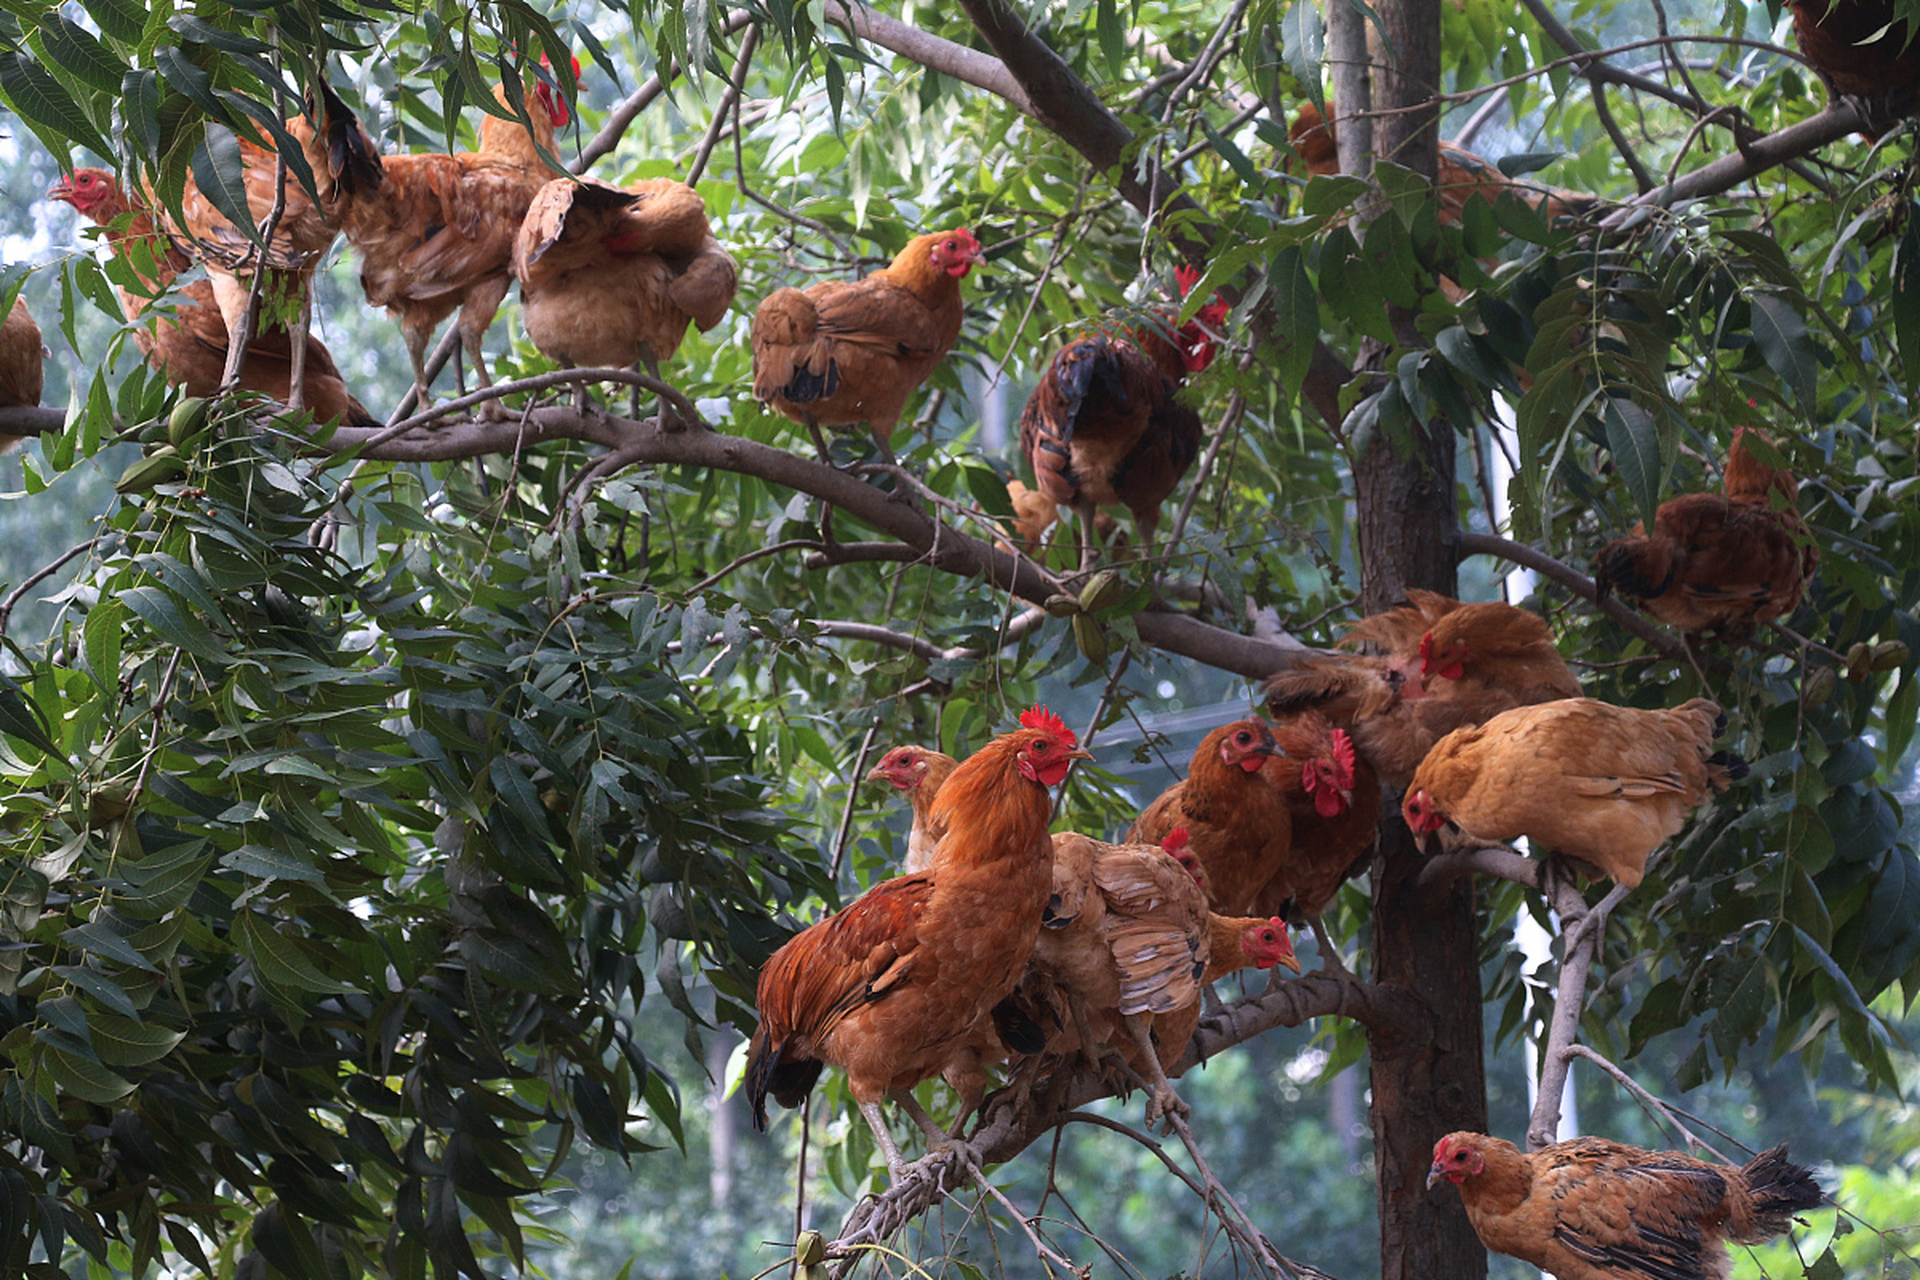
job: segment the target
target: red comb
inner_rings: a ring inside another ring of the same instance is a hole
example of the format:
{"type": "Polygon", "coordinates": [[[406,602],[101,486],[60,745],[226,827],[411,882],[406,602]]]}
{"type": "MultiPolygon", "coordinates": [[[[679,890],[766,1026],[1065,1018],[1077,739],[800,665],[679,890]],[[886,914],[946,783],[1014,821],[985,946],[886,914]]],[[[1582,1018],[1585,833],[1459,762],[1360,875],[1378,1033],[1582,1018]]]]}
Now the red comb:
{"type": "Polygon", "coordinates": [[[1189,840],[1189,834],[1187,828],[1180,826],[1172,829],[1164,837],[1161,843],[1162,850],[1170,855],[1176,856],[1186,848],[1189,840]]]}
{"type": "Polygon", "coordinates": [[[1183,264],[1176,267],[1174,272],[1176,283],[1183,298],[1188,295],[1204,274],[1201,269],[1187,264],[1183,264]]]}
{"type": "Polygon", "coordinates": [[[1077,737],[1061,718],[1051,712],[1043,705],[1035,705],[1021,714],[1019,721],[1024,728],[1044,732],[1063,742],[1069,749],[1077,745],[1077,737]]]}
{"type": "Polygon", "coordinates": [[[1336,728],[1331,731],[1334,759],[1342,775],[1350,786],[1356,762],[1355,749],[1350,736],[1344,729],[1336,728]]]}

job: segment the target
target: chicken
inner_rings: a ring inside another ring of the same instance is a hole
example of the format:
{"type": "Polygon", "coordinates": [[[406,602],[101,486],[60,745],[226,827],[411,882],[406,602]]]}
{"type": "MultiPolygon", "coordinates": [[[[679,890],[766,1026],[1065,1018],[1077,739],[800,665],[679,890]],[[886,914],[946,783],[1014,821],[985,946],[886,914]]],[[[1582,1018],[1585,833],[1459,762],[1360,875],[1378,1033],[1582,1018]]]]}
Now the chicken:
{"type": "MultiPolygon", "coordinates": [[[[130,324],[141,321],[152,301],[161,295],[191,261],[158,232],[150,208],[132,203],[110,172],[84,167],[54,184],[48,197],[71,204],[83,216],[104,227],[115,254],[126,260],[144,289],[118,288],[122,308],[130,324]]],[[[211,396],[223,385],[229,335],[209,280],[195,280],[182,287],[153,318],[150,326],[136,327],[133,338],[151,366],[188,395],[211,396]]],[[[368,430],[382,425],[348,391],[330,353],[320,341],[309,334],[304,343],[304,400],[315,419],[368,430]]],[[[238,386],[290,404],[293,340],[284,328],[260,328],[248,346],[238,386]]]]}
{"type": "Polygon", "coordinates": [[[675,355],[690,323],[709,331],[723,320],[737,288],[737,264],[712,236],[703,199],[693,188],[668,178],[645,179],[624,189],[590,179],[555,179],[538,190],[513,243],[513,273],[521,285],[523,324],[539,351],[567,367],[624,367],[640,362],[658,379],[660,363],[675,355]]]}
{"type": "Polygon", "coordinates": [[[1534,847],[1586,861],[1629,889],[1641,883],[1648,855],[1681,828],[1688,814],[1747,771],[1738,755],[1714,752],[1713,739],[1725,728],[1725,716],[1714,702],[1697,698],[1670,710],[1644,710],[1578,697],[1504,711],[1481,725],[1454,731],[1438,742],[1416,772],[1402,812],[1411,830],[1424,835],[1450,822],[1472,839],[1504,843],[1525,836],[1534,847]]]}
{"type": "MultiPolygon", "coordinates": [[[[1146,325],[1123,333],[1097,332],[1074,340],[1055,353],[1024,408],[1020,423],[1022,449],[1032,466],[1037,490],[1053,503],[1070,506],[1079,514],[1084,564],[1091,560],[1095,509],[1104,505],[1123,505],[1130,511],[1144,546],[1150,548],[1161,505],[1195,461],[1203,433],[1199,413],[1176,398],[1188,375],[1208,368],[1217,350],[1213,335],[1230,309],[1213,301],[1176,332],[1146,325]]],[[[1176,275],[1183,296],[1198,282],[1199,271],[1183,266],[1176,275]]]]}
{"type": "MultiPolygon", "coordinates": [[[[24,299],[16,296],[4,322],[0,324],[0,408],[35,407],[39,405],[43,387],[45,350],[40,329],[30,314],[24,299]]],[[[0,454],[17,447],[23,437],[0,435],[0,454]]]]}
{"type": "MultiPolygon", "coordinates": [[[[1443,140],[1439,145],[1435,190],[1438,220],[1445,226],[1461,222],[1467,201],[1477,197],[1492,203],[1505,191],[1528,203],[1538,204],[1550,223],[1558,225],[1592,212],[1600,202],[1592,195],[1556,188],[1547,188],[1516,181],[1483,157],[1443,140]]],[[[1289,140],[1313,177],[1340,173],[1335,129],[1311,101],[1299,108],[1289,127],[1289,140]]]]}
{"type": "MultiPolygon", "coordinates": [[[[529,124],[488,115],[480,122],[477,152],[382,155],[358,118],[323,80],[315,112],[319,130],[307,149],[325,210],[361,256],[361,283],[368,302],[384,308],[398,321],[407,345],[419,398],[426,402],[426,348],[438,324],[457,309],[460,340],[480,388],[491,387],[481,342],[509,288],[514,239],[533,199],[553,176],[541,153],[553,154],[554,132],[571,120],[566,98],[540,78],[527,99],[529,124]]],[[[495,101],[511,113],[506,85],[495,86],[495,101]]],[[[498,401],[489,401],[486,416],[499,417],[498,401]]]]}
{"type": "Polygon", "coordinates": [[[1022,554],[1038,556],[1043,550],[1048,532],[1058,519],[1058,506],[1053,500],[1017,479],[1007,481],[1007,491],[1013,514],[1007,526],[1002,526],[1022,554]]]}
{"type": "MultiPolygon", "coordinates": [[[[760,1018],[749,1047],[744,1080],[756,1128],[765,1131],[767,1094],[786,1106],[800,1106],[826,1064],[845,1069],[850,1090],[897,1180],[904,1165],[879,1109],[881,1098],[941,1073],[958,1074],[975,1030],[1011,992],[1032,952],[1052,885],[1051,787],[1064,779],[1074,760],[1091,758],[1060,718],[1036,706],[1021,715],[1021,729],[1001,735],[955,769],[937,798],[931,819],[948,827],[933,870],[883,881],[853,903],[788,940],[762,967],[756,995],[760,1018]]],[[[984,1078],[952,1081],[972,1107],[984,1078]]]]}
{"type": "Polygon", "coordinates": [[[1761,433],[1744,426],[1736,427],[1723,480],[1723,494],[1687,493],[1660,505],[1650,537],[1639,524],[1631,535],[1607,544],[1595,559],[1596,589],[1601,598],[1614,591],[1637,599],[1640,607],[1660,621],[1694,636],[1711,630],[1744,640],[1760,622],[1792,614],[1817,568],[1819,553],[1795,505],[1798,489],[1791,471],[1762,462],[1750,441],[1772,448],[1761,433]]]}
{"type": "Polygon", "coordinates": [[[1255,915],[1283,917],[1297,924],[1320,915],[1336,896],[1340,886],[1373,845],[1381,813],[1381,787],[1373,767],[1358,758],[1351,736],[1311,709],[1274,726],[1275,741],[1286,755],[1269,758],[1262,766],[1260,777],[1284,797],[1290,813],[1291,835],[1288,856],[1253,901],[1255,915]]]}
{"type": "Polygon", "coordinates": [[[1433,741],[1414,722],[1414,706],[1427,695],[1416,663],[1397,657],[1316,653],[1306,653],[1296,657],[1287,669],[1268,678],[1261,686],[1269,714],[1282,721],[1314,709],[1351,735],[1360,759],[1372,768],[1382,784],[1402,790],[1433,741]]]}
{"type": "Polygon", "coordinates": [[[795,422],[808,426],[825,454],[818,427],[866,424],[885,449],[911,393],[927,378],[957,340],[965,316],[960,282],[983,257],[982,247],[967,228],[914,236],[886,267],[858,281],[822,282],[806,289],[778,288],[758,305],[751,329],[754,398],[795,422]]]}
{"type": "Polygon", "coordinates": [[[1730,1263],[1725,1243],[1756,1244],[1787,1230],[1794,1214],[1819,1207],[1826,1198],[1809,1170],[1789,1163],[1784,1143],[1760,1154],[1741,1168],[1713,1164],[1676,1152],[1654,1152],[1590,1136],[1554,1143],[1528,1155],[1504,1140],[1470,1132],[1454,1132],[1437,1141],[1427,1187],[1444,1179],[1457,1185],[1470,1222],[1486,1247],[1522,1260],[1562,1280],[1727,1280],[1730,1263]]]}
{"type": "Polygon", "coordinates": [[[1835,97],[1851,100],[1869,126],[1861,134],[1871,143],[1901,118],[1920,108],[1920,48],[1914,48],[1908,22],[1898,16],[1892,0],[1787,0],[1792,13],[1794,33],[1802,53],[1835,97]]]}
{"type": "Polygon", "coordinates": [[[1032,961],[1070,999],[1075,1034],[1049,1046],[1055,1053],[1078,1047],[1092,1056],[1093,1046],[1114,1045],[1131,1069],[1150,1081],[1149,1125],[1165,1114],[1188,1112],[1168,1081],[1162,1062],[1177,1062],[1193,1029],[1185,1014],[1198,1015],[1203,987],[1250,962],[1266,968],[1278,963],[1300,971],[1281,921],[1231,920],[1209,912],[1205,890],[1169,850],[1187,842],[1185,830],[1176,827],[1161,845],[1111,844],[1070,832],[1053,836],[1053,891],[1032,961]],[[1185,1026],[1184,1034],[1156,1036],[1162,1014],[1185,1026]],[[1219,958],[1212,956],[1216,936],[1221,939],[1219,958]]]}
{"type": "Polygon", "coordinates": [[[954,758],[938,751],[912,745],[903,745],[889,750],[866,776],[866,781],[884,781],[906,794],[912,807],[913,819],[903,871],[909,874],[926,870],[932,865],[935,849],[946,832],[944,821],[937,823],[933,816],[933,802],[958,763],[954,758]]]}
{"type": "Polygon", "coordinates": [[[1185,827],[1206,875],[1209,902],[1214,911],[1239,916],[1248,914],[1255,897],[1287,858],[1291,836],[1291,818],[1285,798],[1259,777],[1266,760],[1280,752],[1266,723],[1256,717],[1236,721],[1209,732],[1195,751],[1187,778],[1167,789],[1136,820],[1124,837],[1128,843],[1158,844],[1176,827],[1185,827]]]}

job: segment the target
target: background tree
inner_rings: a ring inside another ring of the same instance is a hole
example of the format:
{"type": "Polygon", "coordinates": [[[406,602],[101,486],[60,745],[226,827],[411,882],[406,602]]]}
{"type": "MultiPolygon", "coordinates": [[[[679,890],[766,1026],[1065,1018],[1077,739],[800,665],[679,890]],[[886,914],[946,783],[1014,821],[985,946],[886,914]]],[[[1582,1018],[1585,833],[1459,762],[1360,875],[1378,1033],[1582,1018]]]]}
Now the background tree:
{"type": "MultiPolygon", "coordinates": [[[[1763,7],[1636,16],[1387,0],[1370,30],[1353,7],[1267,4],[1083,6],[1056,15],[970,0],[955,15],[670,6],[553,14],[502,1],[449,14],[348,4],[199,12],[24,4],[0,16],[0,99],[54,157],[107,159],[131,182],[233,187],[233,136],[292,112],[316,75],[342,85],[400,148],[460,146],[498,75],[578,47],[588,68],[566,162],[608,178],[690,174],[743,268],[742,307],[667,373],[700,431],[570,407],[578,372],[553,375],[507,323],[495,330],[508,422],[445,403],[380,431],[325,431],[222,399],[182,481],[108,500],[101,485],[170,403],[116,326],[112,273],[51,219],[10,271],[56,344],[69,413],[5,412],[0,430],[47,433],[22,459],[22,516],[74,510],[99,520],[9,566],[23,602],[62,546],[78,547],[47,622],[13,621],[0,713],[6,861],[0,1257],[50,1276],[65,1242],[134,1272],[162,1256],[217,1273],[469,1275],[528,1257],[527,1197],[552,1184],[577,1136],[626,1161],[683,1136],[683,1094],[751,1016],[752,974],[784,933],[885,872],[893,844],[850,788],[882,744],[919,737],[964,752],[1035,695],[1068,706],[1105,749],[1064,813],[1081,830],[1114,831],[1185,753],[1134,727],[1165,700],[1230,701],[1308,642],[1415,585],[1452,590],[1462,556],[1476,595],[1517,562],[1598,696],[1658,706],[1704,691],[1728,706],[1755,779],[1716,806],[1613,915],[1582,999],[1584,1042],[1660,1093],[1750,1070],[1761,1036],[1812,1071],[1835,1043],[1854,1064],[1843,1084],[1885,1101],[1901,1096],[1893,1011],[1920,979],[1920,876],[1899,806],[1916,719],[1912,379],[1910,140],[1844,141],[1862,121],[1769,47],[1763,7]],[[1069,545],[1030,559],[994,545],[1020,383],[1072,327],[1167,296],[1179,260],[1233,297],[1232,352],[1193,387],[1211,434],[1150,563],[1123,558],[1126,596],[1076,627],[1045,608],[1079,592],[1069,545]],[[916,230],[967,222],[989,247],[959,357],[938,371],[891,468],[862,440],[835,440],[831,461],[747,397],[746,315],[773,285],[882,262],[916,230]],[[1740,422],[1764,421],[1795,468],[1826,560],[1806,604],[1757,649],[1699,652],[1593,593],[1576,566],[1674,490],[1701,486],[1740,422]],[[1553,179],[1618,199],[1582,226],[1555,226],[1519,194],[1436,214],[1434,127],[1471,143],[1504,106],[1519,173],[1564,150],[1553,179]],[[1347,175],[1303,179],[1285,128],[1326,64],[1347,175]]],[[[1492,874],[1434,877],[1390,818],[1373,868],[1328,915],[1364,985],[1321,973],[1233,1001],[1202,1024],[1207,1054],[1320,1018],[1332,1065],[1369,1061],[1382,1275],[1476,1274],[1482,1255],[1453,1199],[1423,1192],[1432,1138],[1485,1122],[1483,999],[1501,1039],[1526,1031],[1529,992],[1505,939],[1541,897],[1492,874]]],[[[1278,1237],[1255,1185],[1196,1176],[1206,1217],[1252,1266],[1306,1274],[1313,1241],[1278,1237]]],[[[364,314],[345,264],[326,332],[370,404],[396,403],[406,367],[390,329],[364,314]]],[[[1063,1123],[1058,1113],[1000,1108],[970,1140],[984,1164],[1014,1157],[1063,1123]]],[[[1084,1263],[1109,1223],[1014,1227],[1020,1244],[1084,1263]]],[[[859,1212],[872,1224],[913,1221],[945,1189],[928,1173],[859,1212]]],[[[845,1192],[869,1175],[864,1136],[849,1131],[824,1156],[845,1192]]],[[[7,171],[16,208],[52,176],[39,154],[7,171]]],[[[929,1230],[922,1249],[989,1252],[929,1230]]]]}

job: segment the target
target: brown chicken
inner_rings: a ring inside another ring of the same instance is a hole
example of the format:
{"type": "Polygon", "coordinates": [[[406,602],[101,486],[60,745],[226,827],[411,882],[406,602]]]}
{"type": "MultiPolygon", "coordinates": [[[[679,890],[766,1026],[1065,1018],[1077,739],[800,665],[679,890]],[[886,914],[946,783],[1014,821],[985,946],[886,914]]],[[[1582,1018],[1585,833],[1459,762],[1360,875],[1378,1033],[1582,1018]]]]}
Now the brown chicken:
{"type": "MultiPolygon", "coordinates": [[[[553,153],[554,133],[571,119],[566,99],[541,78],[526,99],[530,125],[486,114],[480,125],[477,152],[381,155],[355,113],[322,81],[316,112],[320,130],[307,149],[325,210],[361,256],[361,283],[369,303],[386,308],[402,328],[421,402],[426,400],[426,348],[437,326],[457,309],[460,340],[480,388],[491,387],[481,343],[510,285],[514,239],[535,195],[554,176],[540,152],[553,153]]],[[[511,112],[505,85],[495,88],[495,101],[511,112]]],[[[485,416],[500,416],[498,401],[489,401],[485,416]]]]}
{"type": "Polygon", "coordinates": [[[1541,854],[1550,850],[1588,863],[1630,889],[1641,882],[1649,854],[1682,827],[1688,814],[1747,772],[1745,762],[1732,753],[1716,753],[1711,745],[1726,723],[1718,704],[1697,698],[1671,710],[1643,710],[1577,697],[1509,710],[1480,725],[1454,731],[1438,742],[1416,772],[1402,812],[1411,830],[1424,835],[1452,822],[1470,839],[1505,843],[1524,836],[1541,854]]]}
{"type": "Polygon", "coordinates": [[[889,750],[866,776],[866,781],[884,781],[906,794],[912,807],[913,819],[903,871],[908,874],[928,869],[933,863],[935,849],[947,831],[943,822],[936,823],[933,814],[934,800],[958,763],[954,758],[938,751],[913,745],[903,745],[889,750]]]}
{"type": "Polygon", "coordinates": [[[1825,82],[1833,96],[1851,101],[1869,125],[1861,134],[1871,142],[1900,119],[1920,108],[1920,49],[1913,46],[1908,22],[1896,18],[1896,6],[1889,0],[1789,0],[1795,36],[1803,55],[1825,82]]]}
{"type": "Polygon", "coordinates": [[[1255,915],[1282,917],[1297,924],[1320,915],[1336,896],[1341,885],[1373,846],[1380,817],[1382,799],[1379,778],[1370,765],[1358,758],[1351,736],[1318,712],[1310,710],[1274,724],[1274,739],[1285,755],[1267,759],[1260,776],[1286,799],[1292,826],[1288,857],[1253,900],[1255,915]]]}
{"type": "Polygon", "coordinates": [[[1457,1184],[1470,1222],[1486,1248],[1518,1258],[1563,1280],[1726,1280],[1730,1266],[1726,1243],[1757,1244],[1787,1230],[1794,1214],[1820,1207],[1826,1198],[1810,1171],[1789,1162],[1784,1143],[1762,1153],[1741,1168],[1712,1164],[1675,1152],[1655,1152],[1589,1136],[1552,1144],[1530,1154],[1503,1140],[1472,1132],[1455,1132],[1438,1140],[1428,1179],[1429,1189],[1443,1179],[1457,1184]]]}
{"type": "Polygon", "coordinates": [[[1269,714],[1282,721],[1314,709],[1351,735],[1360,759],[1369,764],[1382,784],[1402,790],[1433,740],[1422,736],[1414,720],[1414,706],[1427,695],[1416,663],[1395,657],[1318,653],[1298,655],[1287,669],[1268,678],[1261,687],[1269,714]]]}
{"type": "MultiPolygon", "coordinates": [[[[879,1109],[881,1098],[954,1068],[992,1009],[1010,994],[1031,955],[1052,886],[1051,787],[1063,780],[1075,759],[1091,758],[1060,719],[1037,706],[1021,715],[1022,728],[1002,735],[957,767],[939,794],[932,817],[949,828],[935,869],[882,882],[852,904],[788,940],[763,966],[758,985],[759,1022],[749,1048],[744,1080],[756,1128],[765,1131],[767,1094],[786,1106],[800,1106],[826,1064],[841,1067],[896,1181],[904,1165],[879,1109]]],[[[981,1077],[952,1082],[972,1104],[985,1081],[981,1077]]]]}
{"type": "MultiPolygon", "coordinates": [[[[1212,301],[1176,333],[1146,326],[1120,333],[1098,332],[1074,340],[1055,353],[1024,408],[1020,422],[1022,450],[1032,466],[1037,490],[1053,503],[1070,506],[1079,514],[1084,563],[1091,559],[1095,509],[1105,505],[1124,505],[1133,517],[1141,542],[1150,548],[1161,505],[1195,461],[1203,434],[1199,413],[1176,398],[1188,375],[1208,368],[1217,350],[1213,331],[1223,323],[1230,308],[1212,301]]],[[[1184,266],[1176,274],[1183,297],[1199,279],[1199,271],[1184,266]]]]}
{"type": "Polygon", "coordinates": [[[1188,777],[1165,790],[1138,818],[1124,837],[1128,843],[1159,844],[1176,826],[1188,829],[1191,846],[1205,870],[1209,900],[1213,910],[1229,915],[1246,916],[1256,895],[1272,878],[1288,856],[1292,822],[1285,798],[1260,778],[1263,765],[1280,751],[1266,723],[1256,717],[1236,721],[1209,732],[1194,753],[1188,777]]]}
{"type": "Polygon", "coordinates": [[[724,317],[737,289],[737,265],[711,234],[704,201],[693,188],[667,178],[641,180],[624,189],[590,179],[549,181],[535,196],[513,244],[513,273],[520,282],[524,325],[538,350],[566,367],[624,367],[642,362],[657,379],[660,363],[675,355],[690,323],[711,331],[724,317]]]}
{"type": "MultiPolygon", "coordinates": [[[[143,282],[143,289],[117,288],[122,308],[129,322],[140,322],[154,299],[163,295],[178,273],[190,266],[190,260],[157,231],[151,210],[131,202],[110,172],[85,167],[53,184],[48,197],[71,204],[81,215],[106,228],[109,244],[143,282]]],[[[209,280],[195,280],[180,288],[150,320],[134,330],[134,340],[153,368],[189,395],[212,396],[222,385],[228,348],[228,333],[209,280]]],[[[348,391],[328,349],[310,334],[304,344],[304,401],[316,420],[366,429],[382,425],[348,391]]],[[[261,328],[249,343],[238,386],[290,404],[293,340],[284,328],[261,328]]]]}
{"type": "MultiPolygon", "coordinates": [[[[1185,1016],[1191,1010],[1196,1021],[1204,986],[1241,967],[1283,964],[1300,971],[1283,922],[1216,917],[1208,908],[1206,894],[1190,871],[1160,846],[1145,844],[1114,845],[1070,832],[1053,836],[1053,889],[1032,961],[1069,998],[1073,1032],[1048,1045],[1055,1054],[1081,1048],[1094,1058],[1098,1046],[1113,1046],[1132,1070],[1150,1082],[1149,1125],[1168,1112],[1189,1112],[1168,1081],[1162,1062],[1178,1062],[1193,1031],[1185,1016]]],[[[1163,842],[1170,847],[1186,844],[1185,831],[1177,827],[1163,842]]]]}
{"type": "Polygon", "coordinates": [[[1035,557],[1043,550],[1048,532],[1058,519],[1058,506],[1053,500],[1017,479],[1007,481],[1008,497],[1013,510],[1009,528],[1003,526],[1021,553],[1035,557]]]}
{"type": "MultiPolygon", "coordinates": [[[[0,408],[35,407],[39,405],[43,387],[45,350],[40,329],[31,316],[24,299],[16,296],[7,316],[0,326],[0,408]]],[[[17,447],[23,437],[0,435],[0,454],[17,447]]]]}
{"type": "Polygon", "coordinates": [[[885,448],[913,391],[927,378],[956,342],[965,316],[960,281],[983,259],[982,247],[967,228],[914,236],[886,268],[857,281],[822,282],[805,289],[778,288],[758,305],[751,329],[755,398],[793,421],[809,427],[825,453],[818,427],[866,424],[885,448]]]}
{"type": "Polygon", "coordinates": [[[1789,470],[1762,462],[1749,443],[1755,439],[1772,448],[1757,430],[1736,427],[1720,494],[1694,493],[1670,499],[1658,508],[1651,537],[1637,524],[1632,535],[1610,543],[1595,557],[1596,587],[1601,598],[1614,591],[1638,600],[1640,607],[1662,622],[1694,636],[1711,630],[1745,640],[1758,623],[1787,615],[1796,608],[1818,565],[1819,553],[1796,507],[1798,485],[1789,470]]]}

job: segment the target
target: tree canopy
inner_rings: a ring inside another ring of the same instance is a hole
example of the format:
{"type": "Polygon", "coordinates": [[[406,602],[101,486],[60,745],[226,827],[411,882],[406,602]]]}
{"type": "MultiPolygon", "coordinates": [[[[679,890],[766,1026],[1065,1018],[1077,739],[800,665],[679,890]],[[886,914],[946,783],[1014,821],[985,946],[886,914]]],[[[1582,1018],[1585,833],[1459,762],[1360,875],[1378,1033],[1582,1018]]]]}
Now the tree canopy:
{"type": "MultiPolygon", "coordinates": [[[[66,1275],[69,1240],[98,1268],[298,1277],[480,1277],[526,1266],[536,1204],[581,1141],[639,1166],[669,1159],[711,1041],[752,1030],[757,967],[785,937],[893,870],[903,825],[858,784],[885,746],[917,740],[963,756],[1040,698],[1066,711],[1099,755],[1065,787],[1061,824],[1110,836],[1183,767],[1192,742],[1153,731],[1170,709],[1247,706],[1249,686],[1415,586],[1524,603],[1547,617],[1591,696],[1640,707],[1715,698],[1752,774],[1698,816],[1609,915],[1526,860],[1424,859],[1390,811],[1375,860],[1325,915],[1340,956],[1207,1012],[1195,1046],[1203,1060],[1282,1027],[1318,1026],[1333,1070],[1367,1060],[1384,1276],[1481,1274],[1459,1202],[1421,1181],[1436,1136],[1488,1123],[1480,1009],[1556,1073],[1585,1052],[1646,1094],[1671,1146],[1705,1127],[1654,1102],[1791,1054],[1812,1074],[1838,1048],[1862,1097],[1894,1106],[1911,1086],[1900,1022],[1920,986],[1920,871],[1910,823],[1920,644],[1920,448],[1910,403],[1920,364],[1912,130],[1826,92],[1769,6],[1390,0],[1373,8],[1282,0],[889,9],[859,5],[408,6],[349,0],[199,6],[21,0],[0,10],[0,100],[10,111],[9,205],[23,212],[58,168],[97,162],[171,206],[188,179],[242,223],[240,137],[271,148],[321,78],[349,97],[388,151],[468,148],[498,82],[524,88],[577,52],[584,69],[557,164],[615,182],[670,175],[694,183],[742,276],[733,312],[661,371],[555,370],[506,310],[490,335],[494,392],[413,407],[398,336],[362,302],[346,248],[320,286],[322,329],[350,384],[388,426],[319,426],[277,404],[229,394],[168,443],[178,393],[143,363],[114,291],[133,270],[61,215],[19,216],[0,278],[0,315],[25,296],[49,339],[49,409],[0,409],[0,430],[26,436],[1,606],[0,1259],[13,1274],[66,1275]],[[1204,271],[1180,318],[1220,291],[1226,349],[1187,389],[1207,435],[1155,538],[1110,545],[1121,588],[1088,595],[1071,521],[1037,549],[1011,543],[1008,478],[1033,478],[1009,426],[1053,348],[1090,326],[1159,322],[1179,264],[1204,271]],[[749,319],[774,287],[871,272],[920,231],[966,225],[986,247],[961,336],[883,452],[865,432],[814,441],[752,398],[749,319]],[[1688,641],[1593,588],[1591,555],[1676,493],[1715,488],[1735,426],[1760,425],[1793,473],[1822,560],[1800,608],[1746,644],[1688,641]],[[1287,133],[1304,103],[1339,111],[1338,172],[1315,173],[1287,133]],[[1511,181],[1483,200],[1434,187],[1444,136],[1511,181]],[[1566,927],[1554,978],[1527,977],[1509,938],[1522,915],[1566,927]],[[166,446],[185,461],[159,481],[138,460],[166,446]]],[[[1225,1233],[1200,1247],[1266,1275],[1316,1275],[1314,1250],[1206,1170],[1204,1115],[1165,1176],[1225,1233]]],[[[859,1204],[830,1265],[884,1269],[878,1239],[976,1181],[949,1162],[859,1204]]],[[[1111,1091],[1088,1073],[1054,1107],[990,1108],[967,1140],[982,1180],[1111,1091]]],[[[1094,1263],[1101,1222],[1057,1228],[1029,1189],[984,1202],[1049,1269],[1094,1263]]],[[[823,1139],[842,1191],[887,1188],[858,1125],[823,1139]]],[[[1913,1266],[1896,1241],[1807,1251],[1806,1275],[1913,1266]]],[[[1838,1195],[1879,1228],[1877,1186],[1838,1195]]],[[[1775,1135],[1706,1115],[1753,1149],[1775,1135]]],[[[830,1072],[813,1117],[845,1102],[830,1072]]],[[[314,179],[291,146],[284,181],[314,179]]]]}

